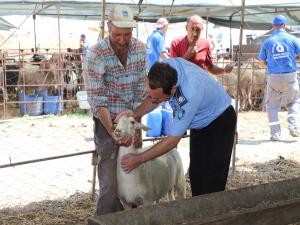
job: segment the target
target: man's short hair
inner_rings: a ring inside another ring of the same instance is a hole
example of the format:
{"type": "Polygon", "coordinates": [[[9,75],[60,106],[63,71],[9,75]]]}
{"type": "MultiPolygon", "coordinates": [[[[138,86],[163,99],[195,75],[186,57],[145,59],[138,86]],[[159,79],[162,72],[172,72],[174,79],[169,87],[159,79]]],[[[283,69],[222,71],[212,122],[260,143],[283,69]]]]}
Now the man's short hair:
{"type": "Polygon", "coordinates": [[[168,64],[163,62],[156,62],[150,69],[149,74],[148,72],[149,87],[152,89],[162,88],[164,93],[170,95],[173,85],[176,85],[178,77],[177,72],[175,69],[168,64]]]}
{"type": "Polygon", "coordinates": [[[199,15],[195,14],[187,18],[187,24],[190,24],[188,23],[192,20],[191,19],[195,17],[198,18],[198,19],[202,25],[204,22],[203,20],[199,15]]]}

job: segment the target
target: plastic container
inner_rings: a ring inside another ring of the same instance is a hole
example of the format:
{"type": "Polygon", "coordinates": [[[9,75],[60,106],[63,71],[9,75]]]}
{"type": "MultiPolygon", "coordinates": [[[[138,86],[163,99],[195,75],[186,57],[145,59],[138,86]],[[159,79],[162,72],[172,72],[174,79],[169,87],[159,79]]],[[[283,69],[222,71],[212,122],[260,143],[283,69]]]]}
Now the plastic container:
{"type": "Polygon", "coordinates": [[[22,91],[21,90],[19,94],[19,98],[20,104],[19,102],[20,115],[23,116],[26,114],[30,116],[35,116],[42,115],[43,113],[43,96],[36,95],[32,95],[26,96],[24,92],[22,91]]]}
{"type": "MultiPolygon", "coordinates": [[[[236,100],[235,99],[231,99],[231,104],[235,110],[236,112],[236,100]]],[[[238,103],[238,108],[240,108],[240,105],[238,103]]]]}
{"type": "Polygon", "coordinates": [[[170,134],[170,130],[173,122],[173,111],[171,107],[168,102],[164,102],[162,105],[161,113],[162,115],[162,135],[166,136],[170,134]]]}
{"type": "Polygon", "coordinates": [[[58,114],[62,112],[62,107],[61,96],[52,96],[44,95],[44,104],[43,108],[44,114],[58,114]]]}
{"type": "Polygon", "coordinates": [[[87,98],[87,92],[85,91],[78,91],[76,95],[78,102],[80,110],[81,109],[90,109],[90,106],[87,100],[88,96],[87,98]]]}
{"type": "Polygon", "coordinates": [[[146,134],[147,137],[157,137],[161,136],[162,126],[162,120],[161,107],[159,107],[152,111],[153,112],[148,113],[146,119],[148,128],[150,128],[151,129],[147,131],[146,134]]]}

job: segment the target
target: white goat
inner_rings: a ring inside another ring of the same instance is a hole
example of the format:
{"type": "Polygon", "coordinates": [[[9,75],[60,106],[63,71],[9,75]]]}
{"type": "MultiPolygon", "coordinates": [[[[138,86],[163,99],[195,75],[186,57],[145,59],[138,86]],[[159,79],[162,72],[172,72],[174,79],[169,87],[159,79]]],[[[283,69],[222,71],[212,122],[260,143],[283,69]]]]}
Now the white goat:
{"type": "MultiPolygon", "coordinates": [[[[119,196],[125,207],[132,206],[130,207],[135,207],[139,205],[149,205],[165,196],[167,194],[173,201],[175,198],[173,190],[179,198],[185,198],[185,180],[182,162],[180,156],[175,148],[160,157],[147,161],[129,173],[128,174],[123,171],[120,164],[123,156],[129,153],[137,153],[145,151],[151,147],[149,147],[135,149],[133,145],[128,147],[122,146],[120,147],[117,161],[117,172],[118,192],[119,196]]],[[[132,117],[123,116],[119,121],[114,132],[115,137],[120,140],[130,135],[134,138],[135,130],[145,128],[145,126],[138,122],[132,117]]]]}

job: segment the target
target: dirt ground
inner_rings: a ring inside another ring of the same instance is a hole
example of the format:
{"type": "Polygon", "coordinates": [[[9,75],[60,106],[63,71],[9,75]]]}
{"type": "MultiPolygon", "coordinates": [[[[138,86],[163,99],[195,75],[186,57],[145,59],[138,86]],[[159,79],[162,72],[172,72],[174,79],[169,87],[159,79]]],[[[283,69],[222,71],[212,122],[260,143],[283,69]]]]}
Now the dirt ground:
{"type": "MultiPolygon", "coordinates": [[[[8,164],[36,159],[94,150],[93,135],[93,122],[87,114],[68,116],[26,117],[7,120],[0,120],[0,225],[26,224],[86,224],[86,219],[94,213],[95,205],[95,200],[91,200],[93,167],[91,165],[91,154],[10,167],[1,168],[8,164]]],[[[227,185],[227,189],[234,189],[251,185],[264,183],[296,177],[300,177],[300,138],[289,137],[286,121],[286,112],[280,113],[284,138],[284,142],[273,142],[269,140],[269,129],[267,123],[266,113],[261,112],[238,113],[238,140],[235,153],[235,164],[231,166],[227,185]]],[[[182,157],[185,172],[187,170],[189,161],[188,156],[188,138],[184,138],[177,149],[182,157]]]]}

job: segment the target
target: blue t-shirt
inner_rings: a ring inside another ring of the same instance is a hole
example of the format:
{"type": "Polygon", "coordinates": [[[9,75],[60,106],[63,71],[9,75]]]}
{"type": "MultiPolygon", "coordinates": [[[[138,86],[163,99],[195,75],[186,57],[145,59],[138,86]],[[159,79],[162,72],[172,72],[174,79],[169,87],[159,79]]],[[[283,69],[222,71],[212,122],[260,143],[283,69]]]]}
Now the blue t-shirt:
{"type": "Polygon", "coordinates": [[[289,34],[283,30],[274,30],[271,37],[265,40],[260,50],[259,59],[267,62],[267,69],[269,74],[285,73],[292,72],[297,70],[296,60],[296,56],[300,54],[300,41],[296,37],[289,34]]]}
{"type": "Polygon", "coordinates": [[[162,31],[158,30],[154,30],[152,34],[149,37],[147,41],[147,45],[146,46],[147,50],[148,66],[148,70],[150,69],[153,64],[157,61],[160,61],[160,53],[162,52],[166,52],[165,41],[164,34],[162,31]]]}
{"type": "Polygon", "coordinates": [[[182,58],[168,58],[163,61],[173,67],[177,71],[178,79],[176,86],[177,90],[175,94],[169,101],[174,113],[173,123],[170,130],[170,136],[180,136],[184,134],[187,129],[200,129],[206,127],[227,109],[231,103],[231,99],[222,86],[206,72],[196,65],[182,58]]]}

